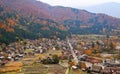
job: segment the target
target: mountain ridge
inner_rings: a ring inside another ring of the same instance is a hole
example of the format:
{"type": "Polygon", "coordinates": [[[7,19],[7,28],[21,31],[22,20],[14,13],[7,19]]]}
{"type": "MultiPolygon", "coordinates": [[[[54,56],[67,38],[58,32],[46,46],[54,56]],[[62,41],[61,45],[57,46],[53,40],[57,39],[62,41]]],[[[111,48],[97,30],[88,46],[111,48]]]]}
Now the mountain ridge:
{"type": "MultiPolygon", "coordinates": [[[[45,3],[39,2],[35,0],[0,0],[0,12],[1,10],[0,17],[0,25],[3,25],[1,26],[0,27],[0,41],[3,42],[7,42],[7,43],[18,40],[18,38],[21,39],[27,38],[31,39],[35,39],[40,37],[55,38],[60,37],[58,38],[64,39],[69,33],[78,34],[105,34],[109,32],[109,34],[114,35],[112,31],[120,29],[120,20],[119,18],[115,18],[104,14],[101,14],[91,13],[85,10],[81,10],[73,8],[68,7],[56,6],[51,6],[45,3]]],[[[120,34],[119,32],[115,32],[115,36],[116,35],[120,34]]]]}
{"type": "Polygon", "coordinates": [[[96,13],[102,13],[110,15],[117,18],[120,18],[119,12],[120,13],[119,9],[120,7],[120,3],[112,2],[108,2],[110,3],[105,3],[101,4],[88,7],[82,9],[85,9],[91,12],[96,13]]]}

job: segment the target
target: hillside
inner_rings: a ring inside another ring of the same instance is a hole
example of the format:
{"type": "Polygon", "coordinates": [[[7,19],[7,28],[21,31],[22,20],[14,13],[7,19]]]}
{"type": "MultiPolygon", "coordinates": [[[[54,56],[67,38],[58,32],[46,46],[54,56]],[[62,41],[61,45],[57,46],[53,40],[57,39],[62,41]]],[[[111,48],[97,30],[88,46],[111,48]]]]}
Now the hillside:
{"type": "MultiPolygon", "coordinates": [[[[109,32],[111,34],[113,34],[113,30],[119,30],[120,28],[120,19],[116,18],[103,14],[96,14],[88,12],[84,10],[80,10],[72,8],[67,7],[55,6],[54,7],[44,3],[36,1],[37,0],[0,0],[0,41],[1,43],[4,42],[8,43],[14,41],[21,39],[27,38],[31,39],[35,39],[39,37],[55,38],[58,37],[62,39],[64,39],[68,33],[81,34],[105,34],[109,32]]],[[[120,33],[116,32],[114,34],[120,34],[120,33]]]]}

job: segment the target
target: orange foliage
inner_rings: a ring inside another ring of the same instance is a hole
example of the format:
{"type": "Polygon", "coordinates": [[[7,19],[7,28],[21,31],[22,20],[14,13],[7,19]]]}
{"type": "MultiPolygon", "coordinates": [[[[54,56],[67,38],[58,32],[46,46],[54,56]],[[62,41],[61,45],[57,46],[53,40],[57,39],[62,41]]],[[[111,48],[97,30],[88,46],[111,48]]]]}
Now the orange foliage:
{"type": "Polygon", "coordinates": [[[82,66],[80,67],[85,69],[86,68],[86,64],[84,63],[83,63],[80,65],[82,66]]]}
{"type": "Polygon", "coordinates": [[[69,65],[72,66],[76,65],[76,63],[74,62],[69,62],[69,65]]]}
{"type": "Polygon", "coordinates": [[[6,24],[2,23],[0,23],[0,28],[4,29],[8,29],[7,28],[6,24]]]}
{"type": "Polygon", "coordinates": [[[47,23],[47,22],[48,21],[44,20],[40,22],[44,25],[48,24],[47,23]]]}
{"type": "Polygon", "coordinates": [[[68,30],[62,25],[59,25],[59,29],[63,30],[64,31],[68,30]]]}
{"type": "Polygon", "coordinates": [[[3,23],[0,23],[0,28],[1,28],[7,31],[8,32],[14,32],[14,29],[10,27],[3,23]]]}
{"type": "Polygon", "coordinates": [[[10,32],[14,32],[14,29],[12,28],[7,29],[6,31],[10,32]]]}
{"type": "Polygon", "coordinates": [[[92,54],[92,49],[89,49],[85,51],[85,54],[90,55],[92,54]]]}
{"type": "MultiPolygon", "coordinates": [[[[79,20],[85,23],[80,23],[84,26],[79,26],[82,28],[86,28],[90,27],[94,24],[95,24],[94,20],[97,20],[98,24],[99,23],[105,22],[103,21],[106,20],[106,24],[108,24],[112,26],[116,26],[114,27],[119,28],[120,26],[119,22],[120,23],[119,19],[115,18],[102,14],[93,14],[83,10],[79,10],[71,8],[57,7],[52,7],[43,3],[39,2],[39,3],[34,0],[14,0],[16,1],[8,0],[0,0],[0,4],[4,9],[5,10],[1,13],[0,13],[3,17],[2,13],[11,13],[9,14],[14,13],[16,15],[17,19],[16,20],[12,14],[13,19],[8,19],[7,21],[10,26],[5,25],[1,27],[1,23],[0,26],[0,28],[6,29],[5,30],[10,32],[14,32],[14,30],[15,29],[11,28],[10,29],[8,28],[15,25],[15,23],[19,24],[19,20],[18,19],[22,17],[24,17],[30,20],[29,21],[29,22],[33,22],[37,24],[37,23],[41,24],[46,25],[49,23],[50,26],[57,26],[53,23],[51,23],[47,20],[40,20],[41,18],[46,19],[54,20],[55,22],[60,24],[61,23],[66,20],[70,20],[68,19],[75,20],[79,20]],[[90,19],[94,21],[90,23],[88,22],[90,19]],[[8,29],[10,30],[7,30],[8,29]]],[[[63,26],[65,25],[59,25],[59,28],[58,26],[56,27],[62,30],[66,30],[65,31],[69,29],[70,28],[69,25],[66,27],[63,26]]],[[[69,24],[74,26],[72,27],[76,27],[78,26],[73,23],[69,24]]],[[[26,22],[28,25],[30,24],[26,22]]]]}
{"type": "Polygon", "coordinates": [[[10,26],[12,26],[16,25],[16,22],[12,19],[7,19],[7,23],[8,22],[10,26]]]}

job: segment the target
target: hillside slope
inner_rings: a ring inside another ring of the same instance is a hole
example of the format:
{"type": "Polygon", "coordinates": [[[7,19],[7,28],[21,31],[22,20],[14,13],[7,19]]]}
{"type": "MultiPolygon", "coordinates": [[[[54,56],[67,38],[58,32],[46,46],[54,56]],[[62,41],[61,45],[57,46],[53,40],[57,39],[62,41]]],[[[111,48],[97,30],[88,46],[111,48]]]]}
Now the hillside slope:
{"type": "Polygon", "coordinates": [[[84,10],[82,10],[66,7],[56,6],[54,7],[44,3],[36,1],[37,0],[0,0],[0,41],[1,43],[4,42],[8,43],[20,39],[28,38],[31,39],[35,39],[41,37],[54,38],[58,37],[62,39],[64,39],[69,33],[80,34],[104,34],[108,33],[113,35],[114,34],[120,34],[119,32],[112,32],[115,30],[119,30],[120,28],[120,19],[116,18],[103,14],[96,14],[88,12],[84,10]]]}

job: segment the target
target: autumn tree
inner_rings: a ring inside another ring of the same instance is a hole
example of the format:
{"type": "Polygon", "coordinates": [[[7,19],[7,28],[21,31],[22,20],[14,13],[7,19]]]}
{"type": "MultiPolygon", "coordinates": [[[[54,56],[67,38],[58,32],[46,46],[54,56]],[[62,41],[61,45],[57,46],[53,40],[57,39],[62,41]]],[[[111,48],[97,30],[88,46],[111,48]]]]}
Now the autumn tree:
{"type": "Polygon", "coordinates": [[[109,44],[110,49],[114,50],[116,46],[116,44],[112,42],[109,44]]]}
{"type": "Polygon", "coordinates": [[[85,52],[87,55],[91,55],[93,50],[91,49],[87,49],[89,50],[85,50],[85,52]]]}
{"type": "Polygon", "coordinates": [[[58,64],[59,63],[59,59],[58,55],[54,55],[52,56],[53,62],[54,64],[58,64]]]}

